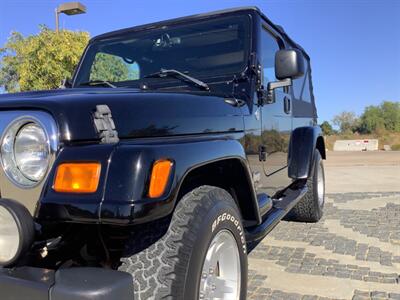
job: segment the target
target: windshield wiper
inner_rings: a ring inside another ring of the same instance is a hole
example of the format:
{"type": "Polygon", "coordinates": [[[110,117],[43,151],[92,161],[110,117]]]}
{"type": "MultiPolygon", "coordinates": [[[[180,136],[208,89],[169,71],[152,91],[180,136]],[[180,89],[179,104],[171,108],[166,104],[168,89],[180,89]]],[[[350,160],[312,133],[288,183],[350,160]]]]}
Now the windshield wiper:
{"type": "Polygon", "coordinates": [[[104,80],[94,80],[92,81],[84,82],[79,84],[78,86],[95,86],[100,85],[107,86],[112,88],[116,88],[118,87],[109,82],[104,80]]]}
{"type": "Polygon", "coordinates": [[[179,79],[181,79],[187,82],[189,82],[200,88],[205,89],[203,90],[209,91],[210,89],[208,85],[202,81],[199,80],[174,69],[162,69],[158,72],[154,73],[144,76],[144,78],[157,78],[173,77],[179,79]]]}

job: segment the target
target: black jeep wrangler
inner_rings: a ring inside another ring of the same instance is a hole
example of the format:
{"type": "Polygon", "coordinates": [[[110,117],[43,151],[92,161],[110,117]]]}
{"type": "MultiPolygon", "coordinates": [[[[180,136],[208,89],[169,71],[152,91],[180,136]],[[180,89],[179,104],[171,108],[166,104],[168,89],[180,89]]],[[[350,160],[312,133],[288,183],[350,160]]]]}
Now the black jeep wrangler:
{"type": "Polygon", "coordinates": [[[310,60],[306,52],[289,37],[280,26],[274,24],[256,8],[240,8],[182,18],[125,29],[97,36],[90,41],[71,81],[63,89],[2,95],[0,99],[0,266],[0,299],[53,299],[245,299],[247,282],[247,248],[263,238],[283,217],[314,223],[321,218],[324,201],[324,172],[325,146],[317,120],[311,78],[310,60]]]}

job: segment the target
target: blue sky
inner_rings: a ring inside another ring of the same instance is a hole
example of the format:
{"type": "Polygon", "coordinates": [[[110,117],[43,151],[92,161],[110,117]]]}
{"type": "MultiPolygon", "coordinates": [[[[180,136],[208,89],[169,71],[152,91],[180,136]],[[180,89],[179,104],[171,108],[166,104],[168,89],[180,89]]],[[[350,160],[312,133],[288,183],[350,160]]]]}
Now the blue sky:
{"type": "MultiPolygon", "coordinates": [[[[314,91],[316,97],[320,121],[331,120],[334,115],[344,110],[351,111],[360,114],[366,105],[375,105],[384,100],[400,101],[400,0],[273,0],[254,1],[236,0],[145,0],[80,0],[87,6],[88,14],[69,17],[64,15],[60,17],[61,28],[89,31],[92,36],[112,30],[175,17],[221,9],[240,6],[257,5],[274,22],[283,26],[290,36],[305,48],[312,60],[314,91]]],[[[37,33],[39,23],[54,27],[54,8],[64,1],[26,0],[0,0],[0,47],[4,44],[11,31],[18,31],[26,35],[37,33]]]]}

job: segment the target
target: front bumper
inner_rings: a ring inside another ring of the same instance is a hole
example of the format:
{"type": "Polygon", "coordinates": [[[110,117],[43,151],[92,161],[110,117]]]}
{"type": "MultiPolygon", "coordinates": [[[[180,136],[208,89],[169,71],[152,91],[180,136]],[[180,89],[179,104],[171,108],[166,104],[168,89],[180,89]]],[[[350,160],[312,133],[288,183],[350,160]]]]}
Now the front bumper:
{"type": "Polygon", "coordinates": [[[57,271],[52,270],[28,267],[21,267],[12,269],[4,269],[0,268],[0,292],[2,300],[87,300],[104,300],[108,299],[129,300],[134,300],[133,283],[132,276],[128,273],[97,268],[77,268],[61,269],[57,271]]]}

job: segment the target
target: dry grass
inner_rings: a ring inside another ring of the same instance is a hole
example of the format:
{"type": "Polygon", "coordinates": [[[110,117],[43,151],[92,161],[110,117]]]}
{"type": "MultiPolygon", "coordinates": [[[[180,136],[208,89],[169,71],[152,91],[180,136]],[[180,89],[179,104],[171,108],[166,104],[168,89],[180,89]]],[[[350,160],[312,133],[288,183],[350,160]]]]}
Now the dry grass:
{"type": "Polygon", "coordinates": [[[379,132],[374,134],[345,134],[326,136],[325,139],[326,146],[329,150],[333,150],[333,146],[336,140],[344,140],[365,139],[379,139],[379,149],[383,150],[384,145],[390,145],[392,149],[397,151],[400,150],[400,133],[386,132],[379,132]]]}

